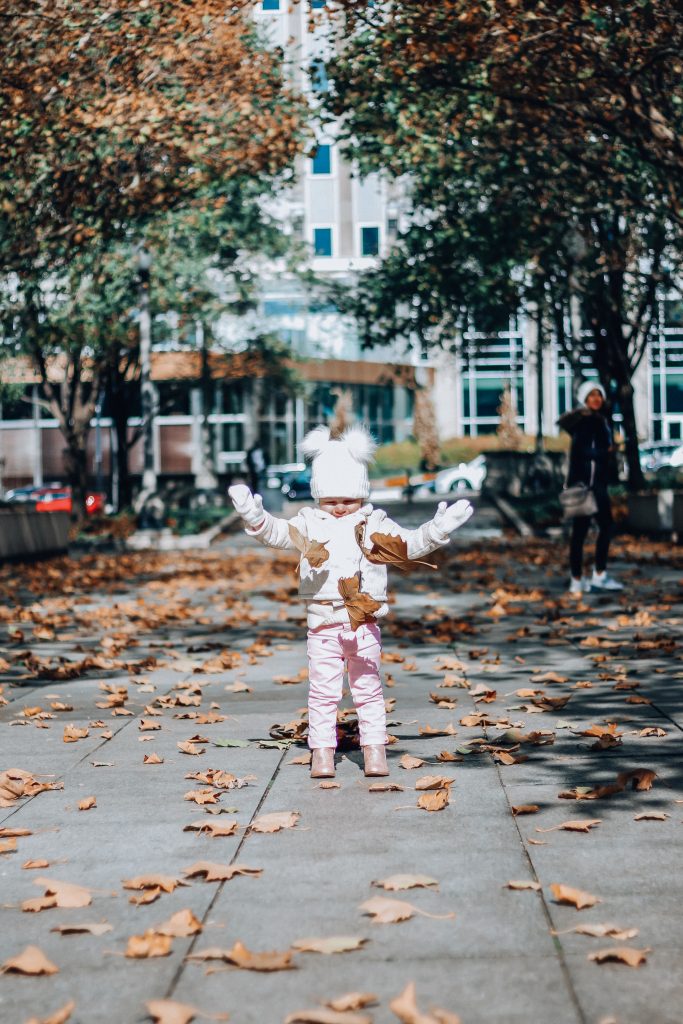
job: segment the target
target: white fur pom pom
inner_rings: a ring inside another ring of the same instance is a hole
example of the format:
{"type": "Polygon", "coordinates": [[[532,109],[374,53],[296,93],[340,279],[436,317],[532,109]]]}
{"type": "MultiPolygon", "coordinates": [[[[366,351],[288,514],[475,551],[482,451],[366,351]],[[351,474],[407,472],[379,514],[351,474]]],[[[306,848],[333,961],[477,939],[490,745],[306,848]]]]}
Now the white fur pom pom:
{"type": "Polygon", "coordinates": [[[377,448],[377,444],[367,430],[363,426],[355,425],[346,429],[341,436],[341,440],[346,446],[353,459],[359,463],[367,465],[372,461],[377,448]]]}
{"type": "Polygon", "coordinates": [[[328,427],[321,425],[308,432],[300,443],[298,447],[301,454],[305,460],[310,461],[322,453],[330,442],[330,431],[328,427]]]}

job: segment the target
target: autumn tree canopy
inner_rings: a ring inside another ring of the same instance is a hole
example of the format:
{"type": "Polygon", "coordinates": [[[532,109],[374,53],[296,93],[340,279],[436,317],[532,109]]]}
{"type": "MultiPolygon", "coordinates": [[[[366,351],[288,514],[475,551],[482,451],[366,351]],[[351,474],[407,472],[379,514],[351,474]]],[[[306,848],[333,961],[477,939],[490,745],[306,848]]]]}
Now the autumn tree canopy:
{"type": "Polygon", "coordinates": [[[583,0],[558,3],[447,0],[443,3],[377,3],[371,7],[352,0],[337,0],[328,20],[338,54],[329,64],[331,115],[341,120],[343,139],[364,172],[381,170],[405,180],[412,209],[398,244],[376,270],[361,281],[353,301],[366,342],[410,335],[422,344],[453,345],[458,330],[473,317],[483,321],[493,311],[531,305],[553,323],[570,359],[587,339],[564,331],[574,298],[590,331],[589,346],[603,383],[618,399],[624,419],[631,480],[641,482],[631,381],[656,318],[657,297],[681,265],[680,146],[683,97],[679,64],[683,17],[677,4],[630,0],[613,8],[583,0]]]}

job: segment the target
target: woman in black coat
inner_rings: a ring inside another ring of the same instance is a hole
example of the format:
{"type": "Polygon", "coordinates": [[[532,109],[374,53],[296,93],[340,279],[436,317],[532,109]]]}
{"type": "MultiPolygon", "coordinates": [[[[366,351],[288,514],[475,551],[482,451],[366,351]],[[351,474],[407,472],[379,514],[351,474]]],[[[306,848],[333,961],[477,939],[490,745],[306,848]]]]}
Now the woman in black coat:
{"type": "Polygon", "coordinates": [[[613,523],[608,487],[609,456],[613,446],[612,431],[603,413],[606,397],[603,387],[595,381],[585,381],[578,390],[580,407],[561,416],[558,424],[571,435],[567,487],[582,483],[592,488],[597,504],[597,511],[594,516],[598,529],[595,552],[595,567],[590,580],[582,578],[584,543],[590,526],[591,516],[578,516],[573,518],[570,545],[570,593],[578,594],[592,589],[614,591],[623,589],[622,585],[607,574],[606,570],[613,523]]]}

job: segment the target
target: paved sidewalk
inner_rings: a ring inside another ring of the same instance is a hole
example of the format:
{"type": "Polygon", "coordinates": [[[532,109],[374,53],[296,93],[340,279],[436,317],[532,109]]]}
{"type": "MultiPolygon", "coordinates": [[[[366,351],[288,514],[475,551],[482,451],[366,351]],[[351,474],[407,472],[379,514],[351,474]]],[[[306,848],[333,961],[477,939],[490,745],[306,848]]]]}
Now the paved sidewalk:
{"type": "MultiPolygon", "coordinates": [[[[681,555],[656,545],[620,544],[614,569],[629,584],[624,596],[590,595],[578,603],[563,596],[562,549],[547,543],[479,539],[463,530],[440,571],[393,577],[395,603],[384,631],[390,726],[390,779],[401,791],[372,792],[354,749],[340,755],[336,788],[323,789],[296,762],[307,748],[274,744],[274,736],[291,734],[305,705],[305,629],[294,595],[294,560],[264,551],[240,534],[210,552],[54,561],[19,574],[16,567],[0,572],[0,650],[6,705],[0,707],[0,769],[17,768],[64,786],[0,807],[0,829],[31,831],[16,838],[16,852],[0,853],[0,964],[35,945],[60,969],[50,976],[0,975],[0,1020],[13,1024],[46,1017],[73,999],[72,1022],[122,1024],[147,1020],[145,1001],[168,997],[243,1024],[273,1024],[353,990],[376,993],[377,1003],[355,1013],[379,1024],[400,1021],[388,1004],[413,980],[423,1014],[433,1005],[458,1015],[464,1024],[678,1024],[683,1018],[683,829],[681,555]],[[201,934],[173,938],[168,956],[125,958],[127,943],[187,908],[203,924],[201,934]],[[290,970],[254,971],[218,960],[187,960],[188,954],[233,949],[238,941],[253,952],[293,950],[290,970]],[[21,904],[51,888],[37,879],[72,881],[93,891],[90,906],[22,911],[21,904]],[[133,905],[123,880],[159,874],[188,882],[146,904],[133,905]],[[359,907],[379,896],[411,903],[416,915],[399,923],[374,923],[359,907]],[[450,802],[440,811],[420,810],[415,783],[426,775],[446,777],[450,802]],[[183,872],[200,861],[262,869],[260,874],[210,882],[183,872]],[[358,949],[330,955],[296,950],[297,941],[341,936],[357,940],[358,949]],[[588,960],[589,953],[615,947],[648,950],[642,966],[588,960]],[[601,901],[584,910],[556,902],[550,887],[554,882],[586,891],[601,901]],[[371,883],[398,874],[427,875],[439,885],[388,892],[371,883]],[[264,834],[249,827],[265,814],[296,811],[295,827],[264,834]],[[629,938],[595,937],[571,931],[586,922],[639,930],[629,938]],[[97,657],[73,679],[59,679],[58,657],[74,662],[97,657]],[[57,925],[109,923],[105,934],[60,934],[57,925]],[[230,790],[209,785],[213,768],[241,780],[230,790]],[[621,778],[601,799],[557,799],[560,793],[588,796],[621,778]],[[585,832],[555,828],[575,819],[599,821],[585,832]],[[232,830],[233,835],[183,830],[192,823],[232,830]],[[210,795],[211,804],[184,799],[191,790],[210,795]],[[538,889],[507,889],[508,881],[539,883],[538,889]],[[400,767],[405,754],[425,762],[417,768],[400,767]],[[89,733],[64,743],[67,726],[89,733]],[[79,811],[78,802],[92,795],[97,806],[79,811]],[[534,813],[512,813],[525,804],[539,807],[534,813]],[[164,763],[142,763],[154,752],[164,763]]],[[[0,849],[13,838],[0,830],[0,849]]]]}

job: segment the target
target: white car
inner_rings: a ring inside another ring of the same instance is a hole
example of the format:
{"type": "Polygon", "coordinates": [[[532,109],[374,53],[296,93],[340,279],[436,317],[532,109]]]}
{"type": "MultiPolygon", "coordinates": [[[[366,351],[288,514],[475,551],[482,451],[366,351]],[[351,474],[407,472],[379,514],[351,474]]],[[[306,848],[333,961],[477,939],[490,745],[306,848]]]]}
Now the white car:
{"type": "Polygon", "coordinates": [[[669,458],[668,465],[674,468],[678,468],[683,467],[683,445],[679,445],[673,452],[669,458]]]}
{"type": "Polygon", "coordinates": [[[461,463],[457,466],[442,470],[434,477],[434,493],[439,494],[445,494],[455,492],[480,491],[484,479],[486,475],[486,461],[483,453],[466,463],[461,463]]]}

